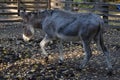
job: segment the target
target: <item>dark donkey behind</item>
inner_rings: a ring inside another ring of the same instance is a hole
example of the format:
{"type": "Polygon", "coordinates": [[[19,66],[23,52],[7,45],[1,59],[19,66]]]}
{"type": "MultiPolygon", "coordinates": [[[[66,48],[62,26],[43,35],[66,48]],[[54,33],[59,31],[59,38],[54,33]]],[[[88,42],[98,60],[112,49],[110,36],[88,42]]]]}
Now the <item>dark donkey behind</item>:
{"type": "Polygon", "coordinates": [[[102,29],[103,23],[104,25],[103,19],[99,18],[101,17],[97,15],[92,13],[74,13],[66,11],[58,10],[43,10],[45,11],[35,12],[21,12],[20,14],[23,19],[23,24],[24,28],[23,39],[26,41],[28,41],[33,37],[34,33],[34,27],[39,26],[46,34],[44,38],[40,43],[41,48],[44,55],[47,56],[47,54],[45,50],[45,45],[49,42],[55,39],[59,40],[58,44],[59,46],[59,48],[60,56],[59,56],[61,61],[63,61],[63,54],[62,47],[63,49],[62,42],[63,40],[68,41],[79,41],[81,38],[83,46],[85,52],[85,56],[83,61],[79,67],[79,69],[81,69],[85,67],[85,66],[88,62],[91,56],[92,56],[91,51],[90,44],[91,40],[94,40],[100,47],[105,55],[109,71],[111,72],[112,70],[112,66],[110,62],[110,55],[107,49],[104,44],[103,39],[102,29]]]}

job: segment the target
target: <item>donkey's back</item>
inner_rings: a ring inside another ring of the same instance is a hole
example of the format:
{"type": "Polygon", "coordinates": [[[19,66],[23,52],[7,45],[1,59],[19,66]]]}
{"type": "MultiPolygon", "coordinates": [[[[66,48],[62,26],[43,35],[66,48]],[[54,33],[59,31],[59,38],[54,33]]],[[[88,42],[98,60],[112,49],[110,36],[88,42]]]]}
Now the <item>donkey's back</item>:
{"type": "Polygon", "coordinates": [[[100,31],[101,27],[100,29],[102,22],[103,24],[103,20],[100,18],[101,17],[97,15],[92,13],[74,13],[66,11],[56,10],[54,10],[51,15],[52,16],[49,16],[44,20],[43,25],[43,30],[51,37],[55,37],[66,40],[79,40],[81,36],[85,36],[84,37],[86,36],[87,40],[89,36],[91,38],[96,35],[98,35],[96,34],[100,31]]]}

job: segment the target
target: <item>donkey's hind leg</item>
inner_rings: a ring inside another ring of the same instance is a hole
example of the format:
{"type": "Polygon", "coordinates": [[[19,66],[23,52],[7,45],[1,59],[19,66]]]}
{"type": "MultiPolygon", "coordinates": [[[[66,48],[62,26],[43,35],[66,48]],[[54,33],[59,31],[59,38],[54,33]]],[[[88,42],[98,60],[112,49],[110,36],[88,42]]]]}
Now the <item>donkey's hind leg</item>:
{"type": "Polygon", "coordinates": [[[111,76],[112,72],[112,65],[110,59],[110,54],[105,45],[103,39],[103,35],[104,34],[100,33],[94,38],[96,39],[94,39],[97,45],[98,49],[102,51],[104,53],[106,60],[109,72],[108,70],[108,74],[110,74],[111,76]]]}
{"type": "Polygon", "coordinates": [[[90,42],[89,40],[83,39],[82,44],[83,42],[83,47],[85,54],[83,61],[79,68],[81,69],[85,67],[92,55],[91,53],[90,42]]]}
{"type": "Polygon", "coordinates": [[[110,59],[110,54],[105,45],[104,44],[103,38],[102,34],[98,34],[98,35],[95,41],[97,44],[97,45],[100,49],[100,51],[101,49],[104,54],[106,59],[106,60],[108,68],[110,75],[112,72],[112,65],[110,59]]]}

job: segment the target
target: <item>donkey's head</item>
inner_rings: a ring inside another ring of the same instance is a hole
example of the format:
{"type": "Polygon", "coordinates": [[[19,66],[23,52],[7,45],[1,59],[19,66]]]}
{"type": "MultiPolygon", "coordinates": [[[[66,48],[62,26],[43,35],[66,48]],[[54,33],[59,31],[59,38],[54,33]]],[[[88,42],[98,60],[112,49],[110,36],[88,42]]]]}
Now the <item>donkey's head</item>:
{"type": "Polygon", "coordinates": [[[34,28],[38,27],[37,28],[39,27],[40,28],[42,29],[42,23],[46,17],[50,15],[51,11],[47,10],[43,10],[45,11],[30,12],[24,12],[26,11],[20,12],[20,16],[22,17],[23,23],[22,21],[23,31],[23,37],[24,41],[28,41],[33,37],[34,33],[34,28]]]}
{"type": "Polygon", "coordinates": [[[23,23],[22,21],[23,31],[23,37],[24,41],[29,41],[32,37],[33,39],[34,32],[34,28],[42,28],[41,21],[41,17],[40,19],[41,15],[40,17],[39,12],[28,12],[22,11],[24,12],[20,12],[20,16],[22,17],[23,23]]]}

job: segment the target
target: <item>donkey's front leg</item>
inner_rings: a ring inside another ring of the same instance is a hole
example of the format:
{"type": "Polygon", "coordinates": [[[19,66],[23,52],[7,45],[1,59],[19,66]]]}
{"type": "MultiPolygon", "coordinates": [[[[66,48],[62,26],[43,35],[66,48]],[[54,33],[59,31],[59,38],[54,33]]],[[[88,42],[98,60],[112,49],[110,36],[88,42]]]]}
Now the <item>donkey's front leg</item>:
{"type": "Polygon", "coordinates": [[[86,40],[83,41],[83,46],[85,54],[85,56],[82,63],[79,68],[80,69],[84,68],[88,62],[92,55],[91,53],[90,42],[86,40]]]}
{"type": "Polygon", "coordinates": [[[63,53],[63,49],[62,40],[61,40],[56,43],[58,43],[59,55],[59,60],[60,58],[59,63],[59,64],[63,64],[62,63],[64,59],[63,53]]]}
{"type": "Polygon", "coordinates": [[[48,56],[48,54],[45,50],[45,45],[49,42],[51,41],[49,37],[46,35],[45,36],[41,42],[40,41],[40,46],[42,50],[42,54],[46,57],[48,56]]]}

